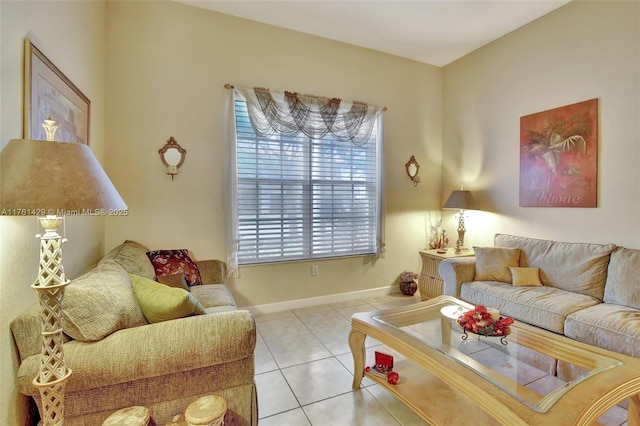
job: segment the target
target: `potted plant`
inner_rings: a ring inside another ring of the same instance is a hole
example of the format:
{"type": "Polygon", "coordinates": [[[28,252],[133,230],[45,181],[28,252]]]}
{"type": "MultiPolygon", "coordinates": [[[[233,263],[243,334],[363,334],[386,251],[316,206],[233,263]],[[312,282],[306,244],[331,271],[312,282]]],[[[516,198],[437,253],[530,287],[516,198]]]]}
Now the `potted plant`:
{"type": "Polygon", "coordinates": [[[418,279],[418,274],[410,271],[405,271],[400,274],[399,279],[399,285],[400,289],[403,294],[412,296],[417,292],[418,286],[414,279],[418,279]]]}

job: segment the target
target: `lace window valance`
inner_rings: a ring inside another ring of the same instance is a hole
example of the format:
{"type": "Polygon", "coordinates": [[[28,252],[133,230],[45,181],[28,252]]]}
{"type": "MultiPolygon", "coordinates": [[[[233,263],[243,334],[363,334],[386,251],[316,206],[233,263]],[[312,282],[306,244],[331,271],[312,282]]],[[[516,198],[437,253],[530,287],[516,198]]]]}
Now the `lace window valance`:
{"type": "Polygon", "coordinates": [[[363,145],[368,141],[376,121],[377,114],[381,112],[383,108],[362,102],[344,102],[340,99],[298,94],[294,92],[272,92],[268,89],[262,88],[243,88],[235,87],[236,92],[246,101],[251,124],[256,134],[260,136],[282,135],[291,137],[302,133],[312,139],[320,139],[330,134],[340,141],[350,141],[357,145],[363,145]]]}

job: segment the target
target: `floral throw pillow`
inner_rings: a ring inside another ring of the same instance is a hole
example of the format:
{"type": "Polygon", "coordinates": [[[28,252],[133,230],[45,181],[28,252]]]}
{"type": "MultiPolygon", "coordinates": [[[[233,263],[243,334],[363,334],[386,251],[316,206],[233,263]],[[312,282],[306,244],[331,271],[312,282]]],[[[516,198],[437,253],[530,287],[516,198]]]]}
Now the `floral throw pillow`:
{"type": "Polygon", "coordinates": [[[173,275],[181,273],[185,274],[187,283],[191,286],[196,285],[201,285],[202,282],[199,270],[197,266],[188,255],[188,250],[184,249],[176,249],[174,250],[160,250],[150,251],[146,253],[153,265],[157,277],[173,275]]]}

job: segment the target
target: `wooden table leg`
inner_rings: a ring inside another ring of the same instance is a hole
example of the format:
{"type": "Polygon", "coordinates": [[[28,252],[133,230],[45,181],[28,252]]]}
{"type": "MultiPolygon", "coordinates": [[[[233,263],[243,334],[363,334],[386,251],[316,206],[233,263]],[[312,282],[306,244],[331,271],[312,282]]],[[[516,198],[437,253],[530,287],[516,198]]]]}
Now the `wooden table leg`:
{"type": "Polygon", "coordinates": [[[627,424],[630,426],[640,426],[640,395],[635,395],[629,398],[628,413],[628,420],[627,424]]]}
{"type": "Polygon", "coordinates": [[[354,362],[354,370],[353,389],[359,389],[364,373],[365,348],[364,345],[366,335],[359,331],[352,329],[349,334],[349,338],[348,339],[354,362]]]}

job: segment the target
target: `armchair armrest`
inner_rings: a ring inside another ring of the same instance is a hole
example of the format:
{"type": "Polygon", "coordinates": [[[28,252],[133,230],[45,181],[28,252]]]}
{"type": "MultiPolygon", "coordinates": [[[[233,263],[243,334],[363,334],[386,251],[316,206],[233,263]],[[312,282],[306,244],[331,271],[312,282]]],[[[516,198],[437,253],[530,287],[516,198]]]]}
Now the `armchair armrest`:
{"type": "MultiPolygon", "coordinates": [[[[66,390],[70,392],[101,387],[134,381],[148,377],[154,377],[194,370],[205,367],[233,362],[253,356],[256,342],[256,330],[253,315],[245,309],[206,315],[200,315],[130,328],[118,331],[97,342],[86,342],[72,341],[64,344],[65,357],[68,367],[74,371],[66,385],[66,390]]],[[[23,360],[18,372],[18,389],[22,394],[35,396],[39,393],[32,383],[32,379],[37,376],[40,364],[40,355],[35,355],[23,360]]],[[[253,380],[254,371],[248,368],[245,372],[247,381],[253,380]]]]}
{"type": "Polygon", "coordinates": [[[195,261],[196,264],[199,270],[203,285],[204,284],[224,284],[226,279],[226,263],[222,261],[218,260],[204,260],[202,261],[195,261]]]}
{"type": "Polygon", "coordinates": [[[452,258],[444,260],[439,264],[438,271],[444,282],[443,287],[443,293],[446,295],[453,296],[459,298],[461,286],[463,283],[473,281],[475,274],[475,257],[462,257],[458,258],[452,258]]]}

